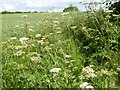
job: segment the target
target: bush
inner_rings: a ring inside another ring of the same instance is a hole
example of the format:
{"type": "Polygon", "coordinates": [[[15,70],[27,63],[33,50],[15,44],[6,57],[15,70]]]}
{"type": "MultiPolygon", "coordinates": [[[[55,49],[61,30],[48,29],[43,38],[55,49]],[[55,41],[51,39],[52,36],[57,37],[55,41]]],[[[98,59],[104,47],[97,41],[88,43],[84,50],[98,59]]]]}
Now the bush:
{"type": "Polygon", "coordinates": [[[118,26],[115,25],[109,22],[110,21],[106,19],[103,14],[104,14],[103,12],[99,11],[97,12],[93,13],[95,14],[88,12],[90,13],[85,13],[85,16],[83,16],[79,14],[78,15],[78,16],[74,18],[74,22],[71,25],[68,30],[70,31],[72,36],[73,36],[75,41],[79,47],[80,48],[80,52],[84,54],[87,58],[93,58],[97,64],[103,64],[104,61],[109,61],[109,60],[113,61],[118,59],[115,59],[118,58],[118,55],[116,55],[116,58],[115,57],[111,57],[111,54],[109,54],[110,52],[113,53],[118,53],[118,47],[117,49],[118,41],[118,26]],[[70,27],[74,27],[75,26],[77,27],[74,29],[70,27]]]}
{"type": "Polygon", "coordinates": [[[109,8],[109,9],[114,11],[112,12],[115,14],[120,14],[120,1],[116,2],[110,5],[109,8]]]}
{"type": "Polygon", "coordinates": [[[76,6],[70,5],[68,5],[70,6],[66,8],[62,11],[65,12],[76,11],[80,11],[79,10],[76,6]]]}

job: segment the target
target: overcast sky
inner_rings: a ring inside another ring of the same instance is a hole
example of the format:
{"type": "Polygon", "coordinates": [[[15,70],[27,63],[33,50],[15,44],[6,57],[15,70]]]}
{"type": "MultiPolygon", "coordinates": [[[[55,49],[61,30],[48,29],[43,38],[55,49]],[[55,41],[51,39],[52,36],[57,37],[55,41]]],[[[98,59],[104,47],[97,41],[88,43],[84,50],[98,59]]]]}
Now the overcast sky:
{"type": "MultiPolygon", "coordinates": [[[[94,0],[0,0],[0,11],[6,10],[9,11],[36,11],[34,10],[41,11],[47,11],[51,10],[56,11],[63,11],[64,8],[68,6],[70,5],[68,4],[72,4],[76,6],[82,11],[86,10],[85,9],[83,5],[79,4],[79,2],[84,1],[90,1],[88,2],[92,1],[96,1],[94,0]]],[[[98,2],[102,1],[104,0],[95,0],[98,2]]]]}

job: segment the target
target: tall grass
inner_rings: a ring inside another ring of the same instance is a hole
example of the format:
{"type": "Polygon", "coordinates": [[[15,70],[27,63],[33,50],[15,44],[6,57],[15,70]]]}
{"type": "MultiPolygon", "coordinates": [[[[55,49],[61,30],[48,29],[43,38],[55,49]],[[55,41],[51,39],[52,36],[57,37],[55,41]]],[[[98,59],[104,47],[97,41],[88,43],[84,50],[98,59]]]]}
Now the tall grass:
{"type": "MultiPolygon", "coordinates": [[[[110,20],[105,17],[103,12],[99,11],[94,13],[89,12],[87,13],[78,12],[62,13],[44,13],[44,15],[38,14],[34,15],[34,14],[30,15],[28,14],[25,18],[19,17],[20,22],[13,28],[14,26],[11,22],[11,28],[6,26],[10,26],[4,22],[9,22],[14,21],[14,18],[10,20],[10,18],[4,19],[10,16],[3,16],[3,34],[4,32],[3,38],[2,62],[3,66],[2,85],[3,88],[36,88],[34,87],[41,88],[80,88],[84,82],[88,82],[89,87],[100,88],[107,88],[111,87],[114,88],[119,87],[119,83],[118,72],[117,68],[119,67],[118,61],[119,61],[118,43],[119,31],[118,31],[120,27],[113,23],[108,21],[110,20]],[[41,18],[38,20],[39,16],[41,18]]],[[[16,23],[17,21],[17,15],[16,17],[16,23]]]]}

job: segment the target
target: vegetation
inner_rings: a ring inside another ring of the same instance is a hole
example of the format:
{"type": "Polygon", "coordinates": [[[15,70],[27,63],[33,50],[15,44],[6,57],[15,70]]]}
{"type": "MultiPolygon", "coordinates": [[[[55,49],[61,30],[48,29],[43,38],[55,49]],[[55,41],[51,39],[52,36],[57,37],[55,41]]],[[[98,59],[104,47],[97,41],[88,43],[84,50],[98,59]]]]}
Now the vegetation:
{"type": "MultiPolygon", "coordinates": [[[[2,15],[3,19],[2,20],[3,24],[2,47],[2,63],[3,67],[2,74],[2,87],[5,88],[63,88],[95,88],[99,89],[104,88],[120,88],[120,81],[119,83],[120,75],[120,68],[119,63],[120,55],[119,55],[120,27],[117,23],[119,21],[114,22],[110,22],[111,12],[104,12],[101,8],[100,10],[96,10],[88,12],[82,13],[84,12],[78,12],[46,13],[38,13],[4,14],[2,15]]],[[[120,16],[115,16],[118,17],[120,16]]]]}
{"type": "Polygon", "coordinates": [[[120,8],[119,10],[120,6],[120,1],[114,3],[109,5],[109,9],[114,11],[112,12],[115,14],[120,14],[120,8]]]}
{"type": "Polygon", "coordinates": [[[63,12],[67,12],[74,11],[79,11],[78,7],[74,6],[71,4],[68,6],[70,7],[64,8],[63,12]]]}
{"type": "Polygon", "coordinates": [[[4,11],[0,12],[2,14],[14,14],[27,13],[40,13],[37,11],[30,12],[32,11],[25,12],[17,11],[13,12],[9,11],[4,11]]]}

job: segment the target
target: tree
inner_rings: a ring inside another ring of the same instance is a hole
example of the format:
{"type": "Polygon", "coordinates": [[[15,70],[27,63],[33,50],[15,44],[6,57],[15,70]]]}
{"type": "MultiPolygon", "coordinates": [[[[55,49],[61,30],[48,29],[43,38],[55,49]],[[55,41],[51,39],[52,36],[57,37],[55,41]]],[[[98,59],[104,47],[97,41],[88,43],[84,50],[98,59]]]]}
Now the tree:
{"type": "Polygon", "coordinates": [[[71,3],[69,6],[70,7],[64,8],[63,12],[67,12],[74,11],[79,11],[79,10],[75,5],[74,7],[71,3]]]}
{"type": "Polygon", "coordinates": [[[115,2],[109,6],[109,10],[113,10],[113,13],[116,14],[120,14],[120,1],[116,2],[115,2]]]}

